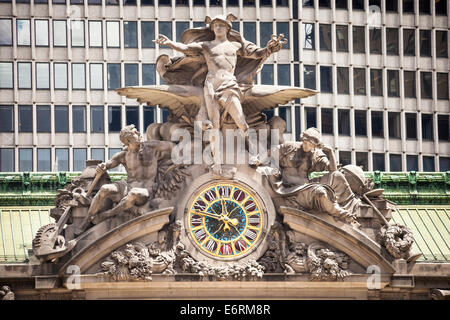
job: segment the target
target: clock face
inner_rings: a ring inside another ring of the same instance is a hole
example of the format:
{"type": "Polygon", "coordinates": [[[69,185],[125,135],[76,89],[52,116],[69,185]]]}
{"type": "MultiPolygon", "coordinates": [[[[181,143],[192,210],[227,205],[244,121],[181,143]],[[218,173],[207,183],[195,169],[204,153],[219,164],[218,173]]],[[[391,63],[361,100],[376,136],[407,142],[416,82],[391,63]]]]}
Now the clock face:
{"type": "Polygon", "coordinates": [[[258,198],[247,188],[239,184],[229,183],[216,183],[200,189],[195,195],[188,209],[187,228],[195,245],[203,252],[216,258],[232,258],[245,255],[251,251],[257,245],[262,232],[264,215],[258,198]]]}

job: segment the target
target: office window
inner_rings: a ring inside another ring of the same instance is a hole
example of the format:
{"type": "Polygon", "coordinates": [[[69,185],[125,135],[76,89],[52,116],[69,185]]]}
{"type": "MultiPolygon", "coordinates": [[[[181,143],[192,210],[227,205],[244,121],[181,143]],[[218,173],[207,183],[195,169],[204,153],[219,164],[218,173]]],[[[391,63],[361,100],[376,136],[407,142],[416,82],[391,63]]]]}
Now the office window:
{"type": "Polygon", "coordinates": [[[355,68],[353,69],[354,87],[354,94],[357,95],[366,95],[366,85],[365,72],[365,68],[355,68]]]}
{"type": "Polygon", "coordinates": [[[40,172],[44,171],[46,172],[51,171],[51,149],[47,148],[38,148],[37,151],[37,171],[40,172]]]}
{"type": "Polygon", "coordinates": [[[413,71],[404,71],[404,89],[405,97],[408,98],[416,98],[416,79],[415,72],[413,71]]]}
{"type": "Polygon", "coordinates": [[[341,109],[339,109],[338,112],[338,134],[340,135],[344,135],[349,136],[350,134],[350,114],[349,110],[341,109]]]}
{"type": "Polygon", "coordinates": [[[31,76],[32,78],[31,71],[32,66],[31,62],[18,62],[17,66],[18,70],[18,88],[21,89],[32,89],[31,76]]]}
{"type": "Polygon", "coordinates": [[[0,106],[0,132],[13,132],[14,130],[14,111],[13,106],[0,106]]]}
{"type": "Polygon", "coordinates": [[[384,131],[383,112],[381,111],[372,111],[371,114],[372,135],[374,137],[384,137],[384,131]]]}
{"type": "Polygon", "coordinates": [[[29,172],[33,171],[33,149],[29,148],[23,148],[19,149],[19,171],[22,172],[29,172]]]}
{"type": "Polygon", "coordinates": [[[17,19],[16,21],[17,33],[17,45],[20,46],[30,46],[31,44],[30,20],[21,19],[17,19]]]}
{"type": "Polygon", "coordinates": [[[69,115],[68,106],[64,106],[60,105],[61,106],[55,106],[54,109],[54,114],[55,132],[69,132],[69,115]]]}
{"type": "Polygon", "coordinates": [[[159,33],[163,35],[164,35],[170,39],[172,39],[172,22],[166,21],[160,21],[159,24],[159,33]]]}
{"type": "Polygon", "coordinates": [[[435,171],[434,158],[433,156],[423,156],[422,161],[423,159],[423,171],[426,172],[433,172],[435,171]]]}
{"type": "Polygon", "coordinates": [[[401,172],[402,170],[402,159],[400,154],[390,154],[389,158],[390,166],[390,172],[401,172]]]}
{"type": "Polygon", "coordinates": [[[49,89],[50,87],[49,67],[49,63],[37,63],[35,64],[36,68],[36,89],[49,89]]]}
{"type": "Polygon", "coordinates": [[[381,28],[372,28],[369,30],[370,42],[369,40],[370,46],[370,53],[373,54],[381,54],[381,28]]]}
{"type": "Polygon", "coordinates": [[[125,69],[124,67],[125,75],[125,86],[137,86],[138,84],[138,64],[125,64],[125,69]]]}
{"type": "Polygon", "coordinates": [[[319,27],[320,46],[320,50],[325,51],[331,51],[331,25],[327,24],[320,24],[319,27]]]}
{"type": "Polygon", "coordinates": [[[87,158],[87,154],[86,149],[82,148],[74,148],[73,151],[73,171],[82,171],[85,167],[86,160],[87,158]]]}
{"type": "Polygon", "coordinates": [[[321,86],[320,91],[323,93],[332,93],[333,90],[332,85],[332,68],[328,66],[320,66],[320,78],[321,86]]]}
{"type": "Polygon", "coordinates": [[[93,90],[103,90],[103,64],[101,63],[92,63],[89,65],[90,71],[90,89],[93,90]]]}
{"type": "Polygon", "coordinates": [[[63,172],[69,171],[69,149],[65,148],[56,148],[55,151],[55,162],[56,168],[55,166],[54,171],[58,171],[63,172]]]}
{"type": "Polygon", "coordinates": [[[440,156],[439,159],[439,164],[440,170],[441,172],[450,171],[450,157],[444,157],[440,156]]]}
{"type": "Polygon", "coordinates": [[[286,107],[279,107],[279,115],[286,123],[286,133],[290,133],[292,132],[292,128],[291,123],[292,123],[291,108],[290,106],[286,107]]]}
{"type": "Polygon", "coordinates": [[[289,86],[291,81],[290,80],[290,65],[288,64],[278,64],[278,85],[282,85],[289,86]]]}
{"type": "Polygon", "coordinates": [[[121,71],[120,69],[121,67],[119,63],[108,63],[107,66],[107,74],[108,90],[113,90],[121,87],[121,71]]]}
{"type": "Polygon", "coordinates": [[[9,62],[0,62],[0,89],[12,89],[13,87],[13,64],[9,62]]]}
{"type": "Polygon", "coordinates": [[[331,4],[330,5],[330,0],[319,0],[319,7],[322,8],[330,8],[331,4]]]}
{"type": "Polygon", "coordinates": [[[302,4],[303,7],[314,7],[314,0],[302,0],[303,3],[302,4]]]}
{"type": "Polygon", "coordinates": [[[261,72],[261,84],[268,85],[273,85],[274,83],[274,77],[273,72],[274,74],[273,68],[274,68],[273,64],[265,64],[262,69],[261,72]]]}
{"type": "Polygon", "coordinates": [[[66,25],[67,27],[67,22],[64,20],[53,20],[53,46],[56,47],[66,47],[67,45],[67,30],[66,25]]]}
{"type": "Polygon", "coordinates": [[[18,131],[21,132],[32,132],[33,130],[33,117],[32,106],[30,105],[25,105],[21,106],[18,106],[18,122],[19,120],[18,127],[18,131]]]}
{"type": "Polygon", "coordinates": [[[315,43],[314,28],[314,24],[310,23],[303,23],[303,33],[304,37],[303,42],[303,48],[306,49],[315,49],[315,43]]]}
{"type": "Polygon", "coordinates": [[[432,73],[430,72],[425,72],[421,71],[420,73],[421,81],[421,98],[424,99],[432,99],[432,73]]]}
{"type": "Polygon", "coordinates": [[[437,57],[446,58],[448,57],[448,35],[447,31],[443,31],[437,30],[436,33],[436,55],[437,57]]]}
{"type": "Polygon", "coordinates": [[[49,44],[49,37],[48,20],[35,20],[35,45],[38,46],[48,46],[49,44]]]}
{"type": "Polygon", "coordinates": [[[184,31],[188,29],[189,29],[189,22],[185,21],[187,22],[180,21],[182,22],[176,22],[176,41],[180,42],[181,40],[181,36],[184,31]]]}
{"type": "Polygon", "coordinates": [[[154,1],[152,0],[141,0],[141,4],[142,6],[149,5],[154,5],[154,1]]]}
{"type": "Polygon", "coordinates": [[[349,94],[349,69],[346,67],[338,67],[337,70],[337,85],[338,93],[341,94],[349,94]]]}
{"type": "MultiPolygon", "coordinates": [[[[275,34],[283,34],[285,38],[289,40],[289,23],[287,22],[277,22],[276,25],[277,29],[277,33],[275,34]]],[[[288,43],[283,45],[283,47],[281,48],[288,49],[290,48],[290,43],[288,40],[288,43]]]]}
{"type": "Polygon", "coordinates": [[[139,132],[140,129],[139,124],[139,110],[138,106],[126,106],[126,125],[134,124],[136,128],[139,132]]]}
{"type": "Polygon", "coordinates": [[[435,9],[436,15],[447,15],[447,1],[443,0],[437,0],[439,1],[434,1],[435,5],[435,9]]]}
{"type": "Polygon", "coordinates": [[[338,9],[347,9],[347,0],[335,0],[335,7],[338,9]]]}
{"type": "Polygon", "coordinates": [[[72,109],[72,122],[73,132],[75,133],[79,133],[86,132],[86,110],[85,106],[73,106],[72,109]]]}
{"type": "Polygon", "coordinates": [[[407,139],[417,139],[417,114],[415,113],[405,113],[406,136],[407,139]]]}
{"type": "Polygon", "coordinates": [[[439,141],[449,141],[450,139],[450,130],[449,115],[438,115],[438,135],[439,141]]]}
{"type": "Polygon", "coordinates": [[[437,73],[437,98],[439,99],[448,100],[449,98],[449,91],[448,74],[446,73],[437,73]]]}
{"type": "Polygon", "coordinates": [[[322,108],[321,111],[322,131],[322,134],[333,134],[333,109],[329,108],[322,108]]]}
{"type": "MultiPolygon", "coordinates": [[[[113,156],[118,153],[122,151],[122,149],[120,148],[109,148],[108,151],[109,160],[110,158],[111,160],[113,156]]],[[[110,169],[109,171],[115,172],[124,171],[123,169],[124,169],[122,165],[118,165],[120,166],[110,169]]]]}
{"type": "Polygon", "coordinates": [[[91,132],[96,133],[103,133],[104,131],[104,106],[91,106],[90,111],[91,109],[91,132]]]}
{"type": "Polygon", "coordinates": [[[404,55],[407,56],[414,56],[415,54],[415,29],[403,29],[403,37],[404,55]]]}
{"type": "Polygon", "coordinates": [[[388,55],[397,55],[399,54],[398,43],[398,37],[399,37],[397,28],[386,28],[386,50],[388,55]]]}
{"type": "Polygon", "coordinates": [[[84,33],[84,21],[80,20],[72,20],[71,23],[71,46],[74,47],[84,47],[85,43],[84,38],[85,31],[84,33]]]}
{"type": "Polygon", "coordinates": [[[388,112],[388,118],[389,134],[389,138],[401,138],[400,113],[398,112],[388,112]]]}
{"type": "Polygon", "coordinates": [[[248,41],[253,42],[251,43],[256,43],[256,23],[254,22],[244,22],[243,24],[244,30],[243,35],[244,33],[244,38],[248,41]]]}
{"type": "Polygon", "coordinates": [[[365,53],[365,27],[363,26],[353,26],[353,52],[356,53],[365,53]]]}
{"type": "Polygon", "coordinates": [[[143,118],[144,129],[146,130],[148,126],[156,121],[155,108],[151,106],[148,106],[144,105],[143,108],[143,118]]]}
{"type": "Polygon", "coordinates": [[[307,107],[305,108],[306,120],[306,128],[315,127],[317,127],[316,116],[316,108],[307,107]]]}
{"type": "Polygon", "coordinates": [[[418,171],[418,156],[416,155],[407,155],[407,171],[418,171]]]}
{"type": "Polygon", "coordinates": [[[152,41],[155,39],[155,23],[152,21],[142,21],[141,24],[141,42],[142,48],[154,48],[156,44],[152,41]]]}
{"type": "Polygon", "coordinates": [[[347,151],[340,151],[339,154],[339,163],[343,166],[345,166],[351,164],[351,152],[347,151]]]}
{"type": "Polygon", "coordinates": [[[414,13],[414,0],[403,0],[403,12],[406,13],[414,13]]]}
{"type": "Polygon", "coordinates": [[[109,132],[120,132],[121,128],[122,128],[121,117],[121,107],[119,106],[109,106],[108,111],[108,128],[109,132]]]}
{"type": "Polygon", "coordinates": [[[156,77],[155,68],[155,64],[142,64],[142,85],[152,85],[156,84],[156,77]]]}
{"type": "Polygon", "coordinates": [[[127,48],[137,48],[137,22],[135,21],[124,21],[124,47],[127,48]]]}
{"type": "Polygon", "coordinates": [[[385,0],[386,11],[389,12],[397,12],[398,10],[398,5],[397,1],[399,0],[387,0],[386,2],[385,0]]]}
{"type": "Polygon", "coordinates": [[[422,112],[421,116],[422,124],[422,139],[425,140],[433,140],[433,115],[431,114],[423,114],[422,112]]]}
{"type": "Polygon", "coordinates": [[[94,160],[99,160],[103,162],[105,161],[105,149],[103,148],[91,148],[91,159],[94,160]]]}
{"type": "Polygon", "coordinates": [[[309,88],[314,90],[316,89],[316,85],[315,66],[313,65],[305,65],[303,66],[304,72],[304,86],[305,88],[309,88]]]}
{"type": "Polygon", "coordinates": [[[102,22],[100,21],[89,21],[88,28],[89,26],[89,46],[92,47],[102,47],[102,22]]]}
{"type": "Polygon", "coordinates": [[[394,97],[398,97],[399,95],[399,71],[397,70],[387,70],[388,80],[388,96],[394,97]]]}
{"type": "Polygon", "coordinates": [[[419,0],[419,10],[420,14],[431,14],[430,0],[419,0]]]}
{"type": "Polygon", "coordinates": [[[67,63],[54,63],[54,89],[67,89],[68,86],[67,63]]]}
{"type": "Polygon", "coordinates": [[[381,96],[383,95],[383,91],[382,70],[380,69],[370,69],[371,83],[371,95],[374,96],[381,96]]]}
{"type": "Polygon", "coordinates": [[[385,155],[382,153],[373,153],[373,169],[374,171],[378,170],[384,172],[385,170],[385,155]]]}
{"type": "Polygon", "coordinates": [[[51,129],[50,122],[51,117],[50,106],[44,105],[46,106],[41,105],[43,106],[37,106],[36,108],[37,122],[37,132],[46,133],[50,133],[51,129]]]}
{"type": "Polygon", "coordinates": [[[0,148],[0,172],[14,172],[14,162],[15,164],[14,157],[14,149],[12,148],[0,148]]]}
{"type": "Polygon", "coordinates": [[[295,139],[296,141],[300,141],[301,129],[301,110],[300,106],[295,106],[294,109],[294,118],[296,131],[295,135],[295,139]]]}
{"type": "Polygon", "coordinates": [[[352,0],[352,8],[355,10],[364,10],[364,0],[352,0]]]}
{"type": "Polygon", "coordinates": [[[83,63],[72,63],[72,89],[76,90],[77,89],[84,89],[86,88],[85,75],[85,64],[83,63]]]}
{"type": "Polygon", "coordinates": [[[420,30],[420,55],[423,56],[430,57],[431,55],[431,30],[420,30]]]}
{"type": "Polygon", "coordinates": [[[348,50],[348,27],[345,25],[336,25],[336,50],[339,51],[347,52],[348,50]]]}
{"type": "Polygon", "coordinates": [[[358,135],[363,136],[367,136],[367,120],[366,111],[364,110],[355,110],[354,120],[355,122],[355,134],[358,135]]]}
{"type": "Polygon", "coordinates": [[[260,25],[260,42],[261,46],[263,46],[267,44],[267,42],[271,39],[271,35],[273,34],[272,22],[261,22],[260,25]]]}
{"type": "Polygon", "coordinates": [[[368,171],[368,153],[364,152],[356,152],[356,165],[361,167],[363,170],[364,171],[368,171]]]}
{"type": "Polygon", "coordinates": [[[107,47],[116,48],[120,47],[120,26],[119,21],[108,21],[106,22],[107,34],[107,47]]]}

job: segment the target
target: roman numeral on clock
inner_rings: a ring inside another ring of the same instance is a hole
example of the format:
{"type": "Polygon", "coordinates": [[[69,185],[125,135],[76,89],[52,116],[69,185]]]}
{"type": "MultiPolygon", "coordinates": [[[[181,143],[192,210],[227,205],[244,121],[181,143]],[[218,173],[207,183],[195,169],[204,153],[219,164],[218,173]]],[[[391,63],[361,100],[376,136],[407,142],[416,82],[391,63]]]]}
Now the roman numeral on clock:
{"type": "Polygon", "coordinates": [[[250,229],[247,229],[247,231],[245,233],[246,238],[252,241],[256,239],[257,233],[257,232],[250,229]]]}
{"type": "Polygon", "coordinates": [[[212,251],[210,252],[214,252],[215,251],[217,247],[217,243],[214,241],[215,240],[209,239],[206,244],[205,246],[207,250],[212,251]]]}
{"type": "Polygon", "coordinates": [[[220,192],[221,196],[226,197],[230,197],[231,189],[231,187],[223,186],[220,187],[220,192]]]}
{"type": "Polygon", "coordinates": [[[206,200],[211,201],[215,199],[216,198],[216,194],[214,190],[207,190],[209,191],[205,192],[205,196],[206,200]]]}
{"type": "Polygon", "coordinates": [[[249,217],[249,223],[253,225],[256,225],[260,223],[260,218],[257,216],[253,216],[249,217]]]}
{"type": "Polygon", "coordinates": [[[195,237],[199,242],[203,241],[206,237],[206,233],[204,229],[201,229],[195,232],[194,233],[195,237]]]}
{"type": "Polygon", "coordinates": [[[202,223],[202,217],[201,217],[197,215],[193,215],[195,216],[191,216],[191,224],[195,226],[201,225],[202,223]]]}
{"type": "Polygon", "coordinates": [[[198,201],[194,204],[194,208],[197,210],[204,211],[206,208],[206,204],[202,201],[198,201]]]}
{"type": "Polygon", "coordinates": [[[252,211],[256,208],[256,204],[252,201],[247,201],[249,202],[246,202],[245,206],[245,210],[248,211],[252,211]]]}

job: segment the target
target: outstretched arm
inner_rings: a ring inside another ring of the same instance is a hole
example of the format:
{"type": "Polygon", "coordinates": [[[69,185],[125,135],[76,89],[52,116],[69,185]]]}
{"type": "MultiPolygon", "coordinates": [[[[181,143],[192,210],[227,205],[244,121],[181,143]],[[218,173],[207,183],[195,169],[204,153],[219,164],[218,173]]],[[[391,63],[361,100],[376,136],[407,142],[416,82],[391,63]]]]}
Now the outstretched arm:
{"type": "Polygon", "coordinates": [[[282,45],[287,43],[287,39],[285,39],[283,34],[280,34],[278,37],[274,35],[271,36],[271,40],[269,40],[265,48],[259,48],[253,44],[247,45],[243,50],[243,55],[248,58],[258,59],[270,56],[270,54],[280,51],[282,47],[282,45]]]}
{"type": "Polygon", "coordinates": [[[120,165],[123,161],[123,159],[126,153],[126,151],[121,151],[113,156],[111,159],[105,162],[101,163],[97,166],[97,172],[101,171],[104,172],[107,170],[114,168],[120,165]]]}
{"type": "Polygon", "coordinates": [[[187,45],[179,42],[175,42],[169,39],[165,36],[160,34],[157,39],[156,39],[152,41],[161,45],[166,45],[177,51],[181,52],[187,55],[190,54],[194,54],[198,53],[202,50],[202,46],[201,43],[196,42],[188,44],[187,45]]]}

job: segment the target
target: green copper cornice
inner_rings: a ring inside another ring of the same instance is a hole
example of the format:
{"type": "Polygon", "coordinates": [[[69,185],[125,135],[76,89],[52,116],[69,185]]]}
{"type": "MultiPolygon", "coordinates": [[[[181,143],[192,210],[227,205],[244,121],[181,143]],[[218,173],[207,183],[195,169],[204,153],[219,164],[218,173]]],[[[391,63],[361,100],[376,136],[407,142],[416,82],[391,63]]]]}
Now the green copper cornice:
{"type": "MultiPolygon", "coordinates": [[[[444,172],[414,172],[416,171],[402,173],[394,172],[386,172],[374,171],[376,172],[365,172],[366,177],[371,178],[375,184],[375,188],[385,188],[384,197],[398,204],[450,204],[450,171],[444,172]]],[[[73,178],[79,175],[79,172],[13,172],[9,173],[0,173],[0,206],[33,206],[52,205],[58,189],[62,189],[66,184],[71,182],[73,178]]],[[[113,172],[109,174],[113,182],[127,177],[126,173],[113,172]]],[[[324,173],[313,173],[311,177],[321,176],[324,173]]]]}

